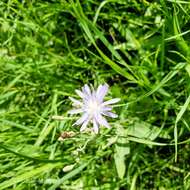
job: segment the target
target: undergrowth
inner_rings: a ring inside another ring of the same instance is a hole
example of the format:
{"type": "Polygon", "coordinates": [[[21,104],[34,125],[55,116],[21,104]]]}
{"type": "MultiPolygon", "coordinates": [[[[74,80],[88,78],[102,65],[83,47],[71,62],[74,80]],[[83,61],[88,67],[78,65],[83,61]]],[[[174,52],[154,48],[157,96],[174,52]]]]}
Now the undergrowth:
{"type": "Polygon", "coordinates": [[[190,188],[189,140],[190,130],[189,106],[190,98],[190,52],[189,45],[190,1],[166,0],[154,1],[106,0],[102,1],[56,0],[47,1],[37,0],[20,1],[16,0],[1,0],[0,5],[0,129],[0,189],[32,189],[78,189],[112,189],[119,190],[128,189],[133,190],[138,189],[181,190],[190,188]],[[89,132],[80,133],[78,127],[72,125],[76,118],[69,116],[67,112],[71,107],[71,101],[67,98],[75,96],[75,89],[79,89],[85,84],[91,84],[96,86],[106,83],[111,87],[107,98],[117,97],[121,98],[121,102],[115,109],[120,118],[110,121],[111,129],[100,128],[100,133],[96,135],[89,132]],[[58,115],[62,116],[62,120],[53,119],[58,115]],[[66,135],[72,132],[72,136],[66,135]]]}

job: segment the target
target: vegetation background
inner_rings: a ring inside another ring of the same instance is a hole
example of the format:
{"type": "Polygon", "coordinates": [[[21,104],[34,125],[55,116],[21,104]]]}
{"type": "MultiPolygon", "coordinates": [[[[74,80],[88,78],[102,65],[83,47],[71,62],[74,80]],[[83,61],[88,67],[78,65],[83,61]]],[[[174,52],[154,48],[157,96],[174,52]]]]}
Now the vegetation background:
{"type": "Polygon", "coordinates": [[[189,151],[190,119],[189,115],[190,85],[190,1],[186,0],[133,0],[104,0],[100,1],[90,0],[21,0],[0,0],[0,7],[0,167],[0,190],[5,189],[23,190],[44,189],[56,190],[67,189],[104,190],[108,189],[121,190],[127,189],[132,190],[152,189],[165,190],[174,190],[190,189],[190,172],[189,151]],[[78,128],[71,125],[77,119],[68,116],[67,111],[72,108],[68,96],[75,96],[74,89],[79,89],[85,84],[91,84],[96,86],[107,82],[111,88],[107,99],[118,97],[122,99],[121,104],[114,108],[120,118],[109,121],[113,127],[109,130],[101,127],[100,134],[96,135],[89,132],[80,133],[78,128]],[[60,115],[64,118],[59,121],[51,118],[56,115],[60,115]]]}

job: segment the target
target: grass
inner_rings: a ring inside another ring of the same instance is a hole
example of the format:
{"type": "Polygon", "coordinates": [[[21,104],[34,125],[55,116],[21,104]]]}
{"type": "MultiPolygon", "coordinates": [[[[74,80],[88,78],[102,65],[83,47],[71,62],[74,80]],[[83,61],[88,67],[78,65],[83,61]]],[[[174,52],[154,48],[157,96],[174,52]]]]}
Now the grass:
{"type": "Polygon", "coordinates": [[[103,190],[110,189],[121,190],[125,189],[134,190],[150,189],[169,190],[188,190],[190,186],[189,142],[190,128],[189,110],[190,94],[190,46],[189,42],[190,2],[177,0],[141,1],[103,0],[105,1],[53,0],[49,1],[35,0],[22,1],[14,0],[1,0],[0,5],[0,136],[0,190],[7,189],[23,190],[44,189],[56,190],[67,189],[103,190]],[[109,121],[113,127],[109,130],[102,127],[98,135],[88,133],[79,133],[79,127],[71,126],[77,117],[71,117],[66,113],[71,107],[69,96],[75,97],[74,89],[79,89],[85,84],[91,84],[96,87],[104,83],[109,83],[110,89],[107,99],[118,97],[122,99],[121,103],[114,108],[120,118],[109,121]],[[61,121],[51,118],[58,115],[62,116],[61,121]],[[71,137],[65,138],[65,134],[72,134],[71,137]]]}

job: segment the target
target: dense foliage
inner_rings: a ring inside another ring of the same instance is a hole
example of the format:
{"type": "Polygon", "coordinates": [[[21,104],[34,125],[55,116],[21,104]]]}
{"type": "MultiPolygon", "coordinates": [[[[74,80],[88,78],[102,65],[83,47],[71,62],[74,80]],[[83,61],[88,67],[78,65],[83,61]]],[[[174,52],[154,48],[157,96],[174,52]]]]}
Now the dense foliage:
{"type": "Polygon", "coordinates": [[[90,0],[53,0],[49,1],[39,0],[0,0],[0,7],[0,167],[0,189],[31,190],[38,189],[87,189],[113,189],[117,190],[128,189],[133,190],[138,189],[181,190],[190,188],[189,138],[190,132],[189,104],[190,100],[190,29],[190,1],[180,0],[141,1],[137,0],[104,0],[100,1],[90,0]],[[109,84],[110,90],[107,99],[116,98],[123,99],[114,109],[120,118],[109,120],[112,128],[108,129],[101,127],[100,132],[97,136],[89,131],[83,133],[78,132],[80,128],[72,125],[77,118],[69,116],[67,112],[71,107],[71,103],[68,97],[76,97],[74,90],[79,89],[85,84],[90,84],[96,87],[105,83],[109,84]],[[61,121],[54,118],[58,115],[62,116],[61,121]]]}

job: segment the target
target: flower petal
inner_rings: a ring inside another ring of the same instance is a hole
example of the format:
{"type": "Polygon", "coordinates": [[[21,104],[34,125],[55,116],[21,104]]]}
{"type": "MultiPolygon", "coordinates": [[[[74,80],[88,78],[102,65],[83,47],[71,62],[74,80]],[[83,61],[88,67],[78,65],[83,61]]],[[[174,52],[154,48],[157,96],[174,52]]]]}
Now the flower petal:
{"type": "Polygon", "coordinates": [[[73,125],[73,126],[76,125],[80,125],[88,120],[89,115],[86,113],[82,115],[73,125]]]}
{"type": "Polygon", "coordinates": [[[119,116],[117,114],[110,112],[102,112],[103,115],[113,118],[117,118],[119,116]]]}
{"type": "Polygon", "coordinates": [[[120,101],[120,98],[115,98],[113,99],[112,99],[102,103],[103,106],[116,103],[120,101]]]}
{"type": "Polygon", "coordinates": [[[103,107],[102,108],[103,113],[105,111],[111,111],[112,109],[112,107],[105,106],[103,107]]]}
{"type": "Polygon", "coordinates": [[[88,96],[92,95],[91,94],[91,91],[89,86],[88,86],[86,83],[82,89],[83,93],[88,96]]]}
{"type": "Polygon", "coordinates": [[[96,134],[98,134],[99,129],[97,121],[94,119],[93,120],[93,129],[96,134]]]}
{"type": "Polygon", "coordinates": [[[100,114],[95,114],[95,116],[96,122],[97,122],[101,125],[107,127],[105,128],[110,128],[110,126],[106,119],[100,114]]]}
{"type": "Polygon", "coordinates": [[[81,132],[85,130],[89,122],[89,120],[86,120],[82,125],[80,129],[81,132]]]}
{"type": "Polygon", "coordinates": [[[76,99],[71,97],[68,98],[73,102],[74,107],[75,106],[82,106],[83,104],[83,103],[76,99]]]}
{"type": "Polygon", "coordinates": [[[83,100],[84,96],[83,92],[79,90],[75,90],[75,91],[79,97],[80,96],[83,100]]]}
{"type": "Polygon", "coordinates": [[[83,113],[82,112],[84,111],[81,109],[74,109],[67,112],[72,115],[73,114],[83,113]]]}
{"type": "Polygon", "coordinates": [[[96,96],[99,101],[102,102],[104,98],[107,93],[109,86],[106,84],[102,85],[99,85],[96,92],[96,96]]]}

